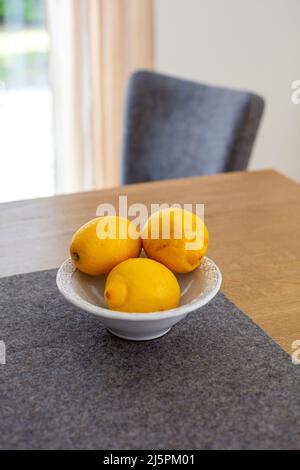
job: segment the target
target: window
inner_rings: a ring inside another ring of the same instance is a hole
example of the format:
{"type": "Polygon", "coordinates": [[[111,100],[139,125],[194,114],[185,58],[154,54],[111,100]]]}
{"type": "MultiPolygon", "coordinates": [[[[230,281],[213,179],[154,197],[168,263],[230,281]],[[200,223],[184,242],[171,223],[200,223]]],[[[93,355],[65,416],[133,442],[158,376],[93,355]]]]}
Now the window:
{"type": "Polygon", "coordinates": [[[54,159],[52,129],[52,96],[49,84],[48,73],[49,39],[46,24],[46,8],[44,0],[0,0],[0,202],[19,199],[52,195],[55,189],[54,178],[54,159]]]}

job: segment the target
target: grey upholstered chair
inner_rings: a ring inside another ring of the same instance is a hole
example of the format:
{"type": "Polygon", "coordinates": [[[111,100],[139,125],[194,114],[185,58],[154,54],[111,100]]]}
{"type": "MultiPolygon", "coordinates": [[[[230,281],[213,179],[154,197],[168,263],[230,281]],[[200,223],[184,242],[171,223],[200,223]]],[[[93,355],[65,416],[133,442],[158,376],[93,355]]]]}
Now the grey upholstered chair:
{"type": "Polygon", "coordinates": [[[251,93],[213,87],[145,71],[140,71],[133,74],[130,80],[126,104],[122,154],[122,184],[185,177],[246,169],[264,107],[263,99],[251,93]]]}

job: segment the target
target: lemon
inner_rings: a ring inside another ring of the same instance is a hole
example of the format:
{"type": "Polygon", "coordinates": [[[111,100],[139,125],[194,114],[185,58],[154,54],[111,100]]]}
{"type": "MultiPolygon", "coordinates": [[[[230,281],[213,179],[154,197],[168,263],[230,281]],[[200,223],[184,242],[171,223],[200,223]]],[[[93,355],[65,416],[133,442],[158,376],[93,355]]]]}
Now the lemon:
{"type": "Polygon", "coordinates": [[[207,251],[208,245],[208,231],[206,226],[202,220],[194,213],[178,208],[171,207],[154,213],[148,220],[143,228],[141,232],[143,247],[148,257],[162,263],[175,273],[184,273],[191,272],[199,266],[203,259],[207,251]]]}
{"type": "Polygon", "coordinates": [[[106,303],[110,309],[124,312],[135,313],[145,313],[161,311],[175,308],[179,305],[180,297],[180,288],[177,280],[173,273],[163,265],[153,260],[145,258],[138,258],[124,261],[115,267],[110,273],[106,281],[104,296],[106,303]]]}
{"type": "Polygon", "coordinates": [[[141,250],[141,241],[135,225],[127,219],[120,217],[108,216],[93,219],[81,227],[74,235],[71,241],[70,248],[70,255],[77,269],[87,274],[94,275],[106,274],[119,263],[130,258],[139,257],[141,250]]]}

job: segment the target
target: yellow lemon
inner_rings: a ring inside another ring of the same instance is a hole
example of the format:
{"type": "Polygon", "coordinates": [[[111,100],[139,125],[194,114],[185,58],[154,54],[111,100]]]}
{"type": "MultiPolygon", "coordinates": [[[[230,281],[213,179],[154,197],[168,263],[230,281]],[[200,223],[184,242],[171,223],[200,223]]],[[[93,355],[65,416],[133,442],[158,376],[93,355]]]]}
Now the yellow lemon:
{"type": "Polygon", "coordinates": [[[192,271],[198,267],[206,253],[208,246],[208,231],[206,226],[202,220],[198,216],[191,212],[178,208],[171,207],[154,213],[148,220],[143,228],[141,236],[144,249],[148,257],[162,263],[174,272],[181,273],[186,273],[192,271]]]}
{"type": "Polygon", "coordinates": [[[153,260],[145,258],[138,258],[125,261],[115,267],[110,273],[106,281],[104,296],[106,302],[110,309],[115,310],[132,313],[146,313],[166,310],[175,308],[179,305],[180,297],[180,288],[177,280],[173,273],[163,265],[153,260]]]}
{"type": "Polygon", "coordinates": [[[130,258],[139,257],[141,250],[141,241],[136,227],[130,220],[120,217],[106,216],[93,219],[80,228],[74,235],[71,241],[70,248],[70,254],[76,268],[85,273],[92,275],[106,274],[119,263],[130,258]]]}

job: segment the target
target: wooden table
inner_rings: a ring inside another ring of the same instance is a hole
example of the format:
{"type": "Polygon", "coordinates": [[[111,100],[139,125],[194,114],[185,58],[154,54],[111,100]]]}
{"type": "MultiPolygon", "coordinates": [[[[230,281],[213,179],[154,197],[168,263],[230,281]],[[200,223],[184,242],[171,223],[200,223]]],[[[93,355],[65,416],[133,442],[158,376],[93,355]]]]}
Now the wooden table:
{"type": "Polygon", "coordinates": [[[226,174],[128,186],[121,188],[3,204],[0,205],[0,276],[5,276],[58,267],[68,256],[68,246],[72,233],[82,224],[95,216],[97,205],[104,202],[116,204],[120,194],[127,195],[129,203],[138,202],[147,203],[205,203],[205,219],[210,232],[209,256],[217,262],[223,274],[223,292],[241,309],[246,313],[284,349],[288,352],[292,352],[292,343],[300,338],[300,186],[274,171],[257,171],[226,174]]]}

